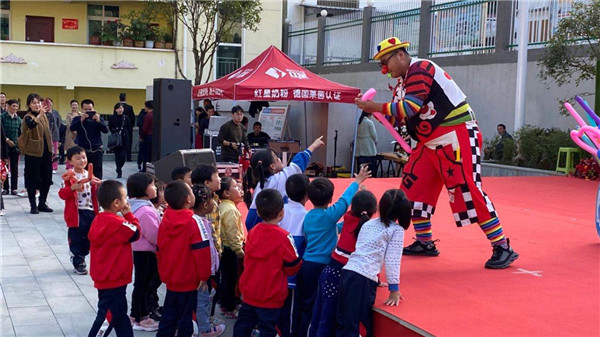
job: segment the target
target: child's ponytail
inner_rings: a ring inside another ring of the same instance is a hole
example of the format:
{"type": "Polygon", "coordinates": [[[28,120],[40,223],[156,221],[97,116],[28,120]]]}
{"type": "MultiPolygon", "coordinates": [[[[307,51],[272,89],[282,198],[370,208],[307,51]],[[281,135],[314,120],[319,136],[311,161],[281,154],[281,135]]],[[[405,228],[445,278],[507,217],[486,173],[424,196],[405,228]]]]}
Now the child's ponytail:
{"type": "Polygon", "coordinates": [[[262,190],[266,181],[272,174],[270,170],[270,166],[274,161],[274,151],[270,149],[261,149],[252,155],[251,160],[251,164],[249,170],[251,167],[254,180],[253,183],[255,184],[250,187],[255,188],[259,183],[262,190]]]}
{"type": "Polygon", "coordinates": [[[380,220],[387,226],[391,225],[394,222],[398,222],[399,225],[405,229],[409,227],[411,218],[412,210],[411,202],[406,197],[403,191],[399,189],[390,189],[385,192],[381,198],[379,204],[380,220]]]}
{"type": "Polygon", "coordinates": [[[361,218],[356,228],[352,233],[357,237],[364,223],[366,223],[373,215],[377,210],[377,202],[376,198],[373,193],[367,190],[362,190],[355,194],[351,202],[351,214],[355,216],[361,218]]]}

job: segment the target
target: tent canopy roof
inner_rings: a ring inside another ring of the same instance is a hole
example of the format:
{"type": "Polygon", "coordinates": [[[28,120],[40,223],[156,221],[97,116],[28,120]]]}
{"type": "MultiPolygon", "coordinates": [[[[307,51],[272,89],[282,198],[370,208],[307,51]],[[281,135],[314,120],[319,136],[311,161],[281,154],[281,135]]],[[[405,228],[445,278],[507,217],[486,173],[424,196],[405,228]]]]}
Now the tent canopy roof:
{"type": "Polygon", "coordinates": [[[333,103],[354,103],[354,100],[360,92],[360,89],[344,85],[328,80],[313,73],[299,65],[274,46],[271,46],[261,54],[244,66],[229,74],[215,81],[193,87],[192,96],[193,100],[210,99],[224,99],[254,101],[301,101],[333,103]]]}

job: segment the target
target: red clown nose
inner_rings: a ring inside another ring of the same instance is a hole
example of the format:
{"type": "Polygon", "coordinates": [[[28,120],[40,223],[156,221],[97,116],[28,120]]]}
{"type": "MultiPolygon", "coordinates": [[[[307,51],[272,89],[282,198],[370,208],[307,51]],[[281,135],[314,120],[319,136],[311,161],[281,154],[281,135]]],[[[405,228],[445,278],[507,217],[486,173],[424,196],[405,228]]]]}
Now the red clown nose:
{"type": "Polygon", "coordinates": [[[387,65],[383,65],[381,68],[381,72],[384,76],[385,75],[387,74],[389,70],[387,65]]]}

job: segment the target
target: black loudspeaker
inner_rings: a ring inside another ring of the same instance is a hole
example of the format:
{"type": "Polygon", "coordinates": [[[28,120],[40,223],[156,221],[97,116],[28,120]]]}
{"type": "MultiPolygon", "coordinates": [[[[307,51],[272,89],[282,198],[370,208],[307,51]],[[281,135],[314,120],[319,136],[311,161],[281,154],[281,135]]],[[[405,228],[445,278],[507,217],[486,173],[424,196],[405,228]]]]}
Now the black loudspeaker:
{"type": "Polygon", "coordinates": [[[147,171],[154,174],[162,181],[166,183],[171,182],[171,173],[174,168],[185,166],[191,168],[192,170],[200,164],[209,164],[216,165],[214,152],[210,149],[191,149],[189,150],[178,150],[155,162],[148,165],[147,171]]]}
{"type": "Polygon", "coordinates": [[[180,149],[189,149],[191,146],[190,142],[191,94],[191,81],[179,79],[154,79],[153,96],[154,100],[153,123],[152,160],[154,162],[180,149]]]}

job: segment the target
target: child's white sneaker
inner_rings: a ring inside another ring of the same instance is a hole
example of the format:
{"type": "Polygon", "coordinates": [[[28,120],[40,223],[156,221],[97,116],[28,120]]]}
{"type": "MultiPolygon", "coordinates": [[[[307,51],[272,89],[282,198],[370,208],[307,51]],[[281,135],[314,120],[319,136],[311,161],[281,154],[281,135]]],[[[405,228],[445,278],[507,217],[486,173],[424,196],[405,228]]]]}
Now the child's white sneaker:
{"type": "Polygon", "coordinates": [[[225,324],[213,325],[211,324],[209,331],[203,332],[199,335],[202,337],[217,337],[223,334],[225,330],[226,326],[225,324]]]}
{"type": "Polygon", "coordinates": [[[157,331],[158,329],[159,324],[157,322],[150,318],[145,318],[145,319],[139,322],[139,323],[135,322],[133,326],[133,330],[138,331],[146,331],[150,332],[153,331],[157,331]]]}

